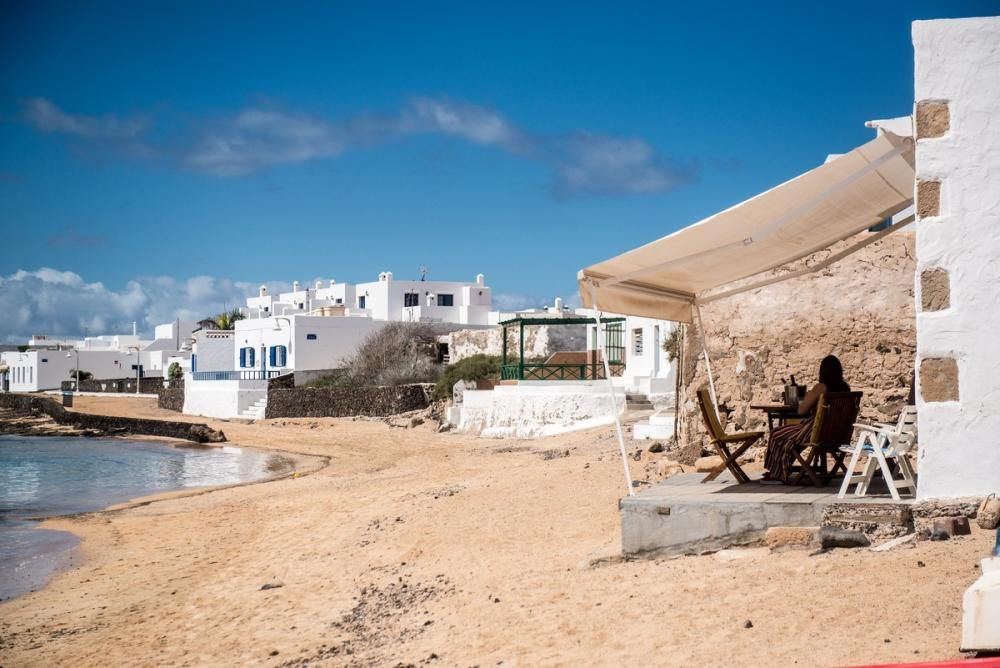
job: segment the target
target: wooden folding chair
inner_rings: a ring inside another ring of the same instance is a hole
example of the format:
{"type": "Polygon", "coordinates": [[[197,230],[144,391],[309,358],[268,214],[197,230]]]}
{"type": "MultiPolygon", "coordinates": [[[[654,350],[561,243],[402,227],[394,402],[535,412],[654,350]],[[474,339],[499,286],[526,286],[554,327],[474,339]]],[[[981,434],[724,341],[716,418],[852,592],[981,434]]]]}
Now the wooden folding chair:
{"type": "Polygon", "coordinates": [[[818,400],[815,418],[809,440],[803,448],[794,452],[798,467],[788,481],[794,485],[801,484],[803,477],[808,477],[811,483],[817,486],[823,486],[840,470],[847,470],[844,461],[846,454],[840,448],[851,443],[855,421],[859,411],[863,392],[833,392],[822,395],[818,400]],[[832,456],[833,466],[827,469],[827,456],[832,456]]]}
{"type": "Polygon", "coordinates": [[[764,432],[754,432],[726,433],[719,420],[717,408],[712,401],[708,390],[703,388],[697,392],[699,402],[709,437],[718,454],[724,462],[711,471],[701,482],[708,482],[718,477],[727,467],[739,483],[749,482],[749,477],[739,465],[737,459],[752,445],[762,437],[764,432]],[[736,447],[730,451],[730,446],[736,447]]]}

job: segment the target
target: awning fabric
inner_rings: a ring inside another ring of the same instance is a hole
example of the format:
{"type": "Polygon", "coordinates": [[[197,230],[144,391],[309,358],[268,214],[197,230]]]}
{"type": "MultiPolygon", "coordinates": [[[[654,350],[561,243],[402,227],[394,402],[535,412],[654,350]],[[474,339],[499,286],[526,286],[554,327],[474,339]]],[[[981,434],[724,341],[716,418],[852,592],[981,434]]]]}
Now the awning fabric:
{"type": "Polygon", "coordinates": [[[874,226],[912,204],[914,187],[913,139],[883,132],[875,139],[789,181],[668,236],[581,270],[577,276],[584,306],[594,307],[591,290],[595,291],[599,309],[604,312],[691,322],[695,300],[729,283],[758,274],[799,259],[874,226]]]}

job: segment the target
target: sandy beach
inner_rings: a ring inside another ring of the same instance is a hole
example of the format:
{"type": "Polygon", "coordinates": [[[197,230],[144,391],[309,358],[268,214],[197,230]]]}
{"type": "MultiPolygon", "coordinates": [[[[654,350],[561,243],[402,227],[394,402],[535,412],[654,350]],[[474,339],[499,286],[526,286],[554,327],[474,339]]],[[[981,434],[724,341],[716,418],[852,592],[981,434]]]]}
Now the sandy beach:
{"type": "MultiPolygon", "coordinates": [[[[58,574],[43,590],[0,604],[0,666],[481,665],[836,665],[958,657],[962,591],[979,576],[978,561],[989,552],[991,536],[975,529],[972,536],[881,553],[841,550],[815,556],[803,548],[776,552],[754,548],[697,557],[625,562],[615,558],[619,544],[617,501],[623,491],[621,467],[611,427],[532,441],[494,441],[435,431],[429,423],[408,430],[369,420],[297,419],[244,424],[208,421],[235,444],[328,458],[327,466],[280,480],[170,498],[46,523],[82,537],[76,567],[58,574]]],[[[178,414],[158,409],[154,400],[80,397],[76,409],[91,412],[177,419],[178,414]]],[[[654,455],[644,452],[642,461],[629,461],[639,479],[654,455]]]]}

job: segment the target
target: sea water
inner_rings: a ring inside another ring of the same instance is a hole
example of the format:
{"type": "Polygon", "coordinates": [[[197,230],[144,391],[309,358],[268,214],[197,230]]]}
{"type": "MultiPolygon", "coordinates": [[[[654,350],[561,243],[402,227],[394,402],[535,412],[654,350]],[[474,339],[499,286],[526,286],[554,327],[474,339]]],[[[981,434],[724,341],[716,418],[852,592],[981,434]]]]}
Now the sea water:
{"type": "Polygon", "coordinates": [[[37,528],[40,518],[97,510],[141,496],[187,488],[230,484],[261,479],[280,473],[291,465],[285,458],[260,451],[231,447],[178,447],[159,442],[65,437],[38,437],[0,436],[0,601],[40,588],[54,570],[71,563],[77,539],[70,533],[37,528]]]}

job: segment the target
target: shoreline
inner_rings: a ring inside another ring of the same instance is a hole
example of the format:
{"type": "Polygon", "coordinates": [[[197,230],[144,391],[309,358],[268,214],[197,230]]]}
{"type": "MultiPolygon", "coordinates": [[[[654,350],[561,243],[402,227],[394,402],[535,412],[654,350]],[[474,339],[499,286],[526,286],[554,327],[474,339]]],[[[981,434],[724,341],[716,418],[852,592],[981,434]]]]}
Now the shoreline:
{"type": "MultiPolygon", "coordinates": [[[[84,538],[72,521],[91,516],[98,517],[173,499],[212,493],[217,491],[313,474],[329,465],[329,458],[231,443],[196,443],[176,438],[141,435],[134,436],[117,434],[95,436],[80,430],[64,429],[48,416],[42,415],[39,420],[27,415],[29,421],[16,430],[0,429],[0,435],[23,438],[96,438],[108,441],[123,441],[126,448],[130,442],[152,443],[172,448],[201,450],[233,448],[259,453],[268,457],[266,475],[256,479],[206,486],[186,487],[140,495],[112,503],[98,509],[67,513],[13,518],[13,522],[29,532],[39,531],[64,533],[73,540],[50,541],[50,548],[34,554],[39,563],[24,576],[32,585],[2,600],[10,601],[45,589],[51,581],[62,572],[83,565],[79,550],[84,538]],[[31,572],[39,574],[39,578],[32,578],[31,572]],[[41,579],[37,586],[32,582],[41,579]],[[279,469],[271,473],[273,467],[279,469]]],[[[0,422],[6,426],[8,421],[0,422]]]]}
{"type": "MultiPolygon", "coordinates": [[[[649,662],[650,655],[667,665],[793,665],[841,665],[960,658],[961,592],[978,577],[978,559],[988,553],[992,536],[973,527],[973,535],[881,553],[844,549],[810,557],[810,550],[732,549],[716,555],[659,560],[610,560],[620,549],[621,463],[612,427],[531,440],[488,441],[457,433],[437,433],[430,424],[404,430],[373,421],[322,418],[266,420],[250,424],[212,422],[241,446],[327,457],[330,464],[312,474],[164,499],[151,504],[51,521],[81,537],[79,565],[55,575],[44,589],[0,604],[0,665],[406,665],[617,665],[649,662]],[[808,579],[810,593],[789,604],[788,585],[808,579]],[[866,628],[848,644],[830,628],[866,628]],[[856,575],[874,569],[895,575],[875,581],[856,575]],[[872,599],[881,602],[879,615],[869,613],[872,599]]],[[[94,412],[134,411],[150,419],[163,415],[153,401],[93,399],[82,410],[94,412]]],[[[627,461],[636,479],[644,478],[658,456],[643,449],[627,461]]]]}

